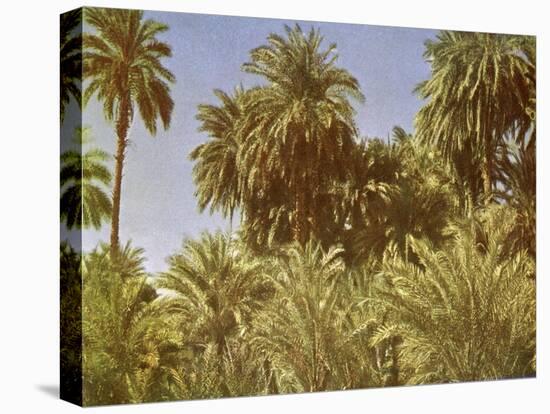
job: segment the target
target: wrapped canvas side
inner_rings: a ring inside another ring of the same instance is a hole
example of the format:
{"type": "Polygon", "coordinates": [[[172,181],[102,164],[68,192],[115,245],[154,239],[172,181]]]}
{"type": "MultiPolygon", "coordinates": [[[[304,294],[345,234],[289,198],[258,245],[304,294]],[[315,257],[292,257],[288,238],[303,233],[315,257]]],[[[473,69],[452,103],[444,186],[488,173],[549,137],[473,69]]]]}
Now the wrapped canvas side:
{"type": "Polygon", "coordinates": [[[60,17],[60,180],[60,192],[61,196],[60,207],[60,378],[60,399],[82,406],[82,268],[81,264],[82,254],[83,175],[82,138],[83,134],[81,105],[82,45],[82,8],[63,13],[60,17]]]}

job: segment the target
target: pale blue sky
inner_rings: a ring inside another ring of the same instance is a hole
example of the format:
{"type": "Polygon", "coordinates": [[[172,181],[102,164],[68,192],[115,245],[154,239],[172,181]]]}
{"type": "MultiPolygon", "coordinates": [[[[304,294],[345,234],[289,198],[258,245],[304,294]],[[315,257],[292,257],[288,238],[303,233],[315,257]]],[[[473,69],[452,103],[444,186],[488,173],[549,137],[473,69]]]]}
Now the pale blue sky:
{"type": "MultiPolygon", "coordinates": [[[[251,49],[265,43],[267,35],[272,32],[283,33],[285,24],[293,25],[295,21],[162,12],[145,12],[145,18],[152,18],[169,25],[170,29],[158,37],[172,46],[174,56],[164,61],[165,66],[176,75],[177,81],[172,88],[172,97],[176,102],[169,131],[159,130],[157,137],[150,137],[138,116],[130,129],[130,144],[125,162],[122,195],[120,237],[122,244],[130,238],[134,245],[146,249],[147,271],[156,272],[166,270],[166,258],[179,249],[185,237],[194,237],[204,230],[226,229],[229,223],[217,215],[212,216],[207,212],[200,215],[193,195],[195,190],[191,175],[192,165],[188,158],[189,151],[207,139],[206,134],[197,132],[199,125],[195,118],[198,103],[216,103],[212,90],[217,88],[230,92],[239,83],[247,87],[262,82],[259,78],[243,73],[240,69],[241,64],[248,61],[248,54],[251,49]]],[[[431,30],[299,21],[302,29],[319,28],[327,43],[336,42],[339,56],[338,63],[358,79],[367,101],[356,105],[357,113],[356,119],[362,136],[387,136],[395,124],[411,131],[413,118],[422,103],[412,92],[416,84],[429,77],[429,67],[422,58],[424,40],[435,37],[435,31],[431,30]]],[[[105,121],[100,104],[94,98],[83,111],[83,124],[91,126],[95,144],[114,154],[116,138],[113,125],[105,121]]],[[[109,240],[109,225],[104,225],[100,231],[83,230],[83,248],[88,251],[100,242],[109,240]]],[[[64,131],[72,128],[71,122],[65,122],[64,131]]]]}

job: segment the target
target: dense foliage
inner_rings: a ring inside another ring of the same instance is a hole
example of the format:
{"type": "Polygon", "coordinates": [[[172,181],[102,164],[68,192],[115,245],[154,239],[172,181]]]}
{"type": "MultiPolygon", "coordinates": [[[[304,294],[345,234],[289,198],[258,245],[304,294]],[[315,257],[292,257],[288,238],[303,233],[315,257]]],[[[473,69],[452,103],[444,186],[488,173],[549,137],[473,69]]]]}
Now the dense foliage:
{"type": "MultiPolygon", "coordinates": [[[[534,376],[536,371],[535,268],[535,169],[536,157],[534,39],[517,36],[444,32],[426,44],[426,55],[433,76],[417,88],[425,104],[417,116],[415,134],[394,127],[391,141],[359,138],[352,101],[364,99],[357,80],[337,63],[336,45],[325,46],[319,31],[304,32],[299,26],[269,36],[266,44],[252,50],[242,69],[263,79],[262,87],[236,88],[232,94],[215,89],[219,104],[199,105],[197,117],[206,140],[191,152],[199,210],[219,211],[231,221],[230,232],[204,233],[196,239],[187,239],[169,259],[167,271],[151,276],[143,270],[144,250],[105,244],[83,255],[81,264],[65,269],[82,275],[83,400],[88,405],[347,389],[534,376]],[[233,215],[240,215],[239,229],[233,231],[233,215]]],[[[109,119],[114,119],[119,142],[126,143],[127,126],[135,112],[125,106],[136,104],[147,127],[154,134],[157,116],[168,126],[172,105],[166,81],[174,80],[158,60],[171,54],[169,46],[152,39],[168,27],[129,12],[97,11],[88,16],[97,33],[85,37],[84,65],[91,80],[87,96],[97,92],[109,119]],[[133,63],[120,59],[129,50],[133,63]]],[[[103,201],[84,197],[82,222],[66,211],[67,224],[100,226],[103,201]]],[[[84,154],[95,172],[88,177],[109,184],[110,175],[101,175],[101,152],[84,154]]],[[[62,258],[70,253],[63,247],[62,258]]]]}

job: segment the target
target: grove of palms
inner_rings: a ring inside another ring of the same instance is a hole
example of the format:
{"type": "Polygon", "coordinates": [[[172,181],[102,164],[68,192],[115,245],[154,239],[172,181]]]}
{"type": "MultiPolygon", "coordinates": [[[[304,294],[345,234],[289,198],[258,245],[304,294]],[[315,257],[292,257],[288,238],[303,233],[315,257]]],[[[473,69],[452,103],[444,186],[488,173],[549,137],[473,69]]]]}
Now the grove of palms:
{"type": "MultiPolygon", "coordinates": [[[[436,38],[425,42],[425,56],[432,73],[415,90],[422,101],[412,133],[396,126],[389,139],[361,138],[354,108],[368,98],[351,72],[339,65],[337,49],[314,28],[305,31],[296,24],[260,40],[240,69],[259,83],[247,88],[236,79],[233,91],[213,90],[216,101],[198,104],[196,115],[202,140],[190,153],[196,203],[200,212],[219,213],[228,221],[229,232],[206,232],[184,239],[178,251],[169,253],[166,270],[152,276],[144,270],[145,251],[119,239],[123,168],[132,124],[139,117],[152,136],[160,124],[169,129],[174,106],[170,86],[180,75],[166,70],[172,47],[156,37],[169,29],[167,25],[144,18],[142,11],[86,9],[83,16],[91,31],[83,34],[83,106],[96,98],[117,140],[112,178],[108,154],[98,148],[62,154],[62,219],[67,228],[98,228],[110,222],[111,240],[83,253],[65,243],[61,249],[64,291],[83,296],[81,304],[62,300],[62,309],[82,312],[82,321],[64,319],[64,332],[74,333],[62,352],[65,366],[80,367],[83,405],[94,405],[332,390],[524,377],[536,375],[536,244],[536,80],[534,39],[526,36],[441,31],[436,38]],[[81,334],[82,354],[74,356],[68,348],[78,342],[81,334]]],[[[78,394],[77,379],[66,386],[78,394]]]]}

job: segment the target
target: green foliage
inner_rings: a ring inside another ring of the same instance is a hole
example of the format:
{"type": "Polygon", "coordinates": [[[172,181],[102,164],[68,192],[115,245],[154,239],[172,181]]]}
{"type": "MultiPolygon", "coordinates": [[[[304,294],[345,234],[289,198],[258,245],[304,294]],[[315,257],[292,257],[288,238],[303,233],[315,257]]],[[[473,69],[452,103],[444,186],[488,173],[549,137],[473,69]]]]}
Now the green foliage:
{"type": "Polygon", "coordinates": [[[507,208],[495,206],[479,216],[450,227],[450,239],[442,249],[435,249],[429,241],[410,238],[410,244],[419,261],[419,265],[406,262],[392,248],[385,254],[382,271],[387,286],[380,290],[380,303],[392,313],[392,321],[384,325],[372,339],[373,344],[386,339],[389,335],[400,336],[403,342],[399,349],[399,359],[403,371],[407,373],[406,382],[411,384],[466,381],[520,377],[534,375],[536,326],[535,319],[535,305],[534,262],[523,250],[511,255],[504,247],[514,224],[514,213],[507,208]]]}
{"type": "Polygon", "coordinates": [[[172,371],[178,386],[178,395],[182,398],[199,398],[257,393],[262,391],[255,372],[263,368],[247,350],[247,340],[253,315],[273,294],[273,288],[259,261],[239,249],[239,245],[221,233],[212,234],[205,233],[199,241],[186,240],[180,252],[170,257],[170,270],[160,275],[155,286],[167,292],[166,305],[175,316],[180,331],[185,332],[183,360],[180,370],[172,371]]]}
{"type": "Polygon", "coordinates": [[[246,236],[252,244],[261,245],[271,241],[286,242],[294,239],[304,244],[310,233],[316,234],[325,227],[317,219],[322,194],[332,179],[344,173],[347,167],[347,153],[352,146],[356,131],[350,98],[363,99],[357,80],[345,70],[336,66],[336,45],[332,44],[325,50],[321,50],[323,37],[313,29],[307,35],[298,25],[292,29],[286,26],[286,38],[276,34],[269,34],[267,44],[250,51],[251,61],[243,65],[243,71],[263,77],[269,85],[238,92],[234,99],[219,91],[215,92],[222,101],[222,106],[200,105],[198,118],[202,123],[201,130],[208,132],[212,140],[193,151],[190,158],[198,161],[193,175],[198,186],[199,205],[202,209],[210,202],[212,209],[221,209],[225,215],[238,205],[245,219],[246,236]]]}
{"type": "Polygon", "coordinates": [[[379,140],[372,140],[363,145],[357,168],[360,172],[343,184],[347,191],[340,196],[347,209],[349,227],[345,243],[350,260],[360,263],[363,258],[367,258],[374,253],[380,257],[390,243],[394,243],[404,257],[408,258],[411,252],[407,244],[408,236],[418,237],[423,236],[438,244],[444,240],[443,230],[450,215],[457,209],[456,190],[452,175],[435,148],[424,145],[415,137],[408,134],[401,128],[395,126],[392,144],[385,144],[379,140]]]}
{"type": "Polygon", "coordinates": [[[324,252],[318,243],[309,242],[302,248],[298,243],[285,249],[277,257],[271,270],[272,278],[276,288],[275,298],[257,317],[254,324],[254,337],[251,342],[257,353],[269,361],[275,377],[276,390],[282,393],[344,389],[377,384],[367,350],[362,348],[354,336],[355,327],[349,324],[349,314],[352,303],[344,295],[343,285],[348,284],[341,248],[334,247],[324,252]]]}
{"type": "Polygon", "coordinates": [[[176,295],[170,298],[171,306],[176,306],[180,312],[181,322],[186,326],[188,341],[194,341],[194,345],[203,347],[211,342],[215,344],[219,355],[225,352],[228,337],[235,334],[244,335],[249,325],[252,314],[271,293],[271,287],[261,268],[260,263],[237,249],[228,237],[220,232],[214,235],[205,233],[199,241],[186,240],[181,252],[171,257],[169,270],[161,275],[156,285],[160,289],[168,289],[176,295]]]}
{"type": "MultiPolygon", "coordinates": [[[[417,90],[422,98],[429,100],[419,112],[416,119],[417,135],[425,142],[434,143],[448,160],[455,161],[465,156],[473,160],[480,158],[478,176],[482,175],[486,201],[490,200],[494,187],[494,159],[498,148],[507,133],[525,132],[531,127],[531,118],[525,114],[533,112],[534,86],[534,47],[517,36],[497,34],[441,31],[435,41],[427,41],[425,55],[432,68],[432,77],[418,86],[417,90]]],[[[516,135],[516,140],[524,140],[524,135],[516,135]]],[[[476,192],[477,188],[472,182],[471,190],[476,192]]]]}
{"type": "Polygon", "coordinates": [[[78,404],[82,404],[82,322],[81,317],[82,313],[81,254],[73,249],[67,242],[62,242],[60,248],[60,363],[61,377],[60,394],[61,398],[78,404]]]}
{"type": "Polygon", "coordinates": [[[509,143],[504,149],[504,153],[500,160],[499,178],[504,189],[497,193],[500,199],[512,207],[516,213],[515,225],[511,242],[515,251],[525,249],[534,259],[536,252],[536,154],[534,142],[530,141],[526,147],[519,147],[509,143]]]}
{"type": "MultiPolygon", "coordinates": [[[[87,79],[86,100],[96,93],[108,120],[115,120],[118,142],[116,160],[111,242],[81,256],[62,245],[63,312],[78,305],[67,298],[82,295],[82,357],[70,352],[79,339],[77,318],[63,318],[62,365],[82,368],[85,405],[317,391],[534,376],[536,367],[535,274],[536,194],[536,148],[535,43],[531,37],[441,31],[436,40],[426,43],[426,57],[431,63],[432,77],[417,88],[426,103],[417,116],[414,135],[396,126],[391,140],[358,139],[351,99],[363,100],[356,78],[336,64],[335,44],[325,47],[319,31],[285,27],[285,35],[269,34],[266,44],[252,50],[243,71],[261,76],[264,84],[248,89],[236,88],[232,95],[215,89],[219,104],[199,104],[197,118],[208,139],[190,152],[199,210],[220,211],[225,218],[240,212],[241,224],[238,233],[206,233],[188,240],[168,259],[168,270],[157,275],[145,274],[143,250],[118,246],[118,206],[128,127],[137,109],[150,133],[155,134],[158,119],[168,128],[173,107],[168,88],[175,77],[161,65],[161,59],[171,55],[171,47],[155,38],[168,27],[143,18],[142,12],[89,8],[86,17],[95,31],[85,35],[84,73],[87,79]]],[[[110,185],[107,154],[95,148],[81,155],[69,151],[62,156],[63,216],[68,226],[100,226],[111,206],[100,185],[110,185]]],[[[78,378],[70,378],[67,387],[78,388],[78,378]]]]}
{"type": "Polygon", "coordinates": [[[210,212],[220,210],[224,216],[229,215],[232,219],[235,208],[241,203],[240,175],[238,169],[238,154],[241,144],[241,137],[238,130],[240,120],[243,115],[246,93],[242,88],[237,88],[233,97],[219,90],[214,91],[216,95],[222,103],[220,107],[212,105],[199,105],[199,111],[197,118],[201,123],[200,131],[207,132],[211,139],[205,143],[198,146],[190,153],[190,159],[197,162],[193,169],[193,178],[197,188],[196,195],[201,212],[210,204],[210,212]]]}
{"type": "Polygon", "coordinates": [[[170,393],[170,369],[176,360],[175,356],[182,342],[181,334],[175,327],[173,318],[166,309],[163,298],[158,297],[154,290],[150,285],[143,269],[143,251],[126,246],[118,255],[120,259],[113,263],[108,251],[108,246],[103,246],[87,255],[84,260],[82,273],[83,285],[82,303],[83,349],[84,405],[100,405],[150,401],[169,400],[174,396],[170,393]]]}
{"type": "Polygon", "coordinates": [[[82,9],[79,9],[63,13],[60,18],[60,110],[61,122],[63,122],[66,110],[72,96],[75,101],[81,108],[82,95],[81,88],[82,66],[82,37],[80,33],[82,25],[82,9]]]}
{"type": "Polygon", "coordinates": [[[91,141],[87,135],[90,129],[76,128],[75,133],[75,141],[78,149],[65,151],[61,156],[61,164],[60,181],[62,193],[61,198],[61,220],[65,222],[67,228],[85,228],[92,227],[98,230],[104,221],[110,219],[111,209],[111,198],[106,193],[104,188],[110,186],[111,180],[111,173],[106,164],[111,158],[110,154],[94,146],[82,154],[83,146],[91,141]]]}
{"type": "Polygon", "coordinates": [[[269,387],[271,375],[268,366],[252,352],[249,345],[241,339],[235,338],[227,341],[226,352],[220,356],[214,343],[209,343],[198,352],[191,354],[188,350],[179,370],[172,371],[175,384],[175,398],[186,399],[196,399],[230,397],[253,395],[264,395],[273,392],[269,387]]]}
{"type": "Polygon", "coordinates": [[[271,361],[276,378],[278,388],[283,392],[319,391],[325,389],[335,389],[339,386],[334,383],[333,370],[337,368],[334,362],[338,356],[343,338],[339,337],[341,316],[338,306],[339,296],[336,286],[337,280],[343,270],[343,263],[338,257],[340,250],[335,248],[325,254],[311,241],[303,249],[298,245],[290,248],[279,257],[272,271],[277,295],[270,308],[258,317],[255,326],[255,337],[252,342],[259,353],[266,356],[271,361]]]}

